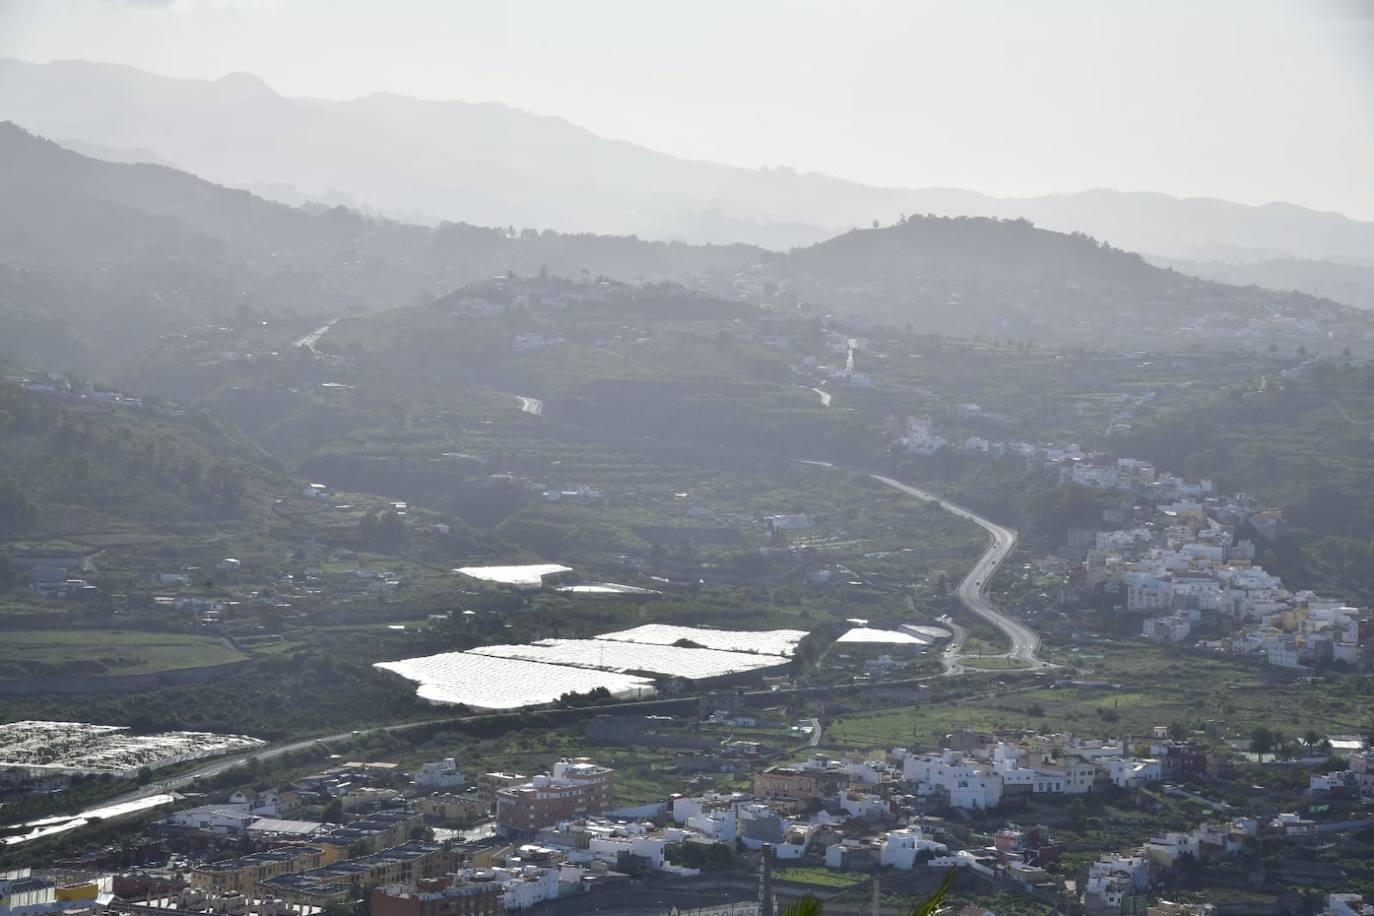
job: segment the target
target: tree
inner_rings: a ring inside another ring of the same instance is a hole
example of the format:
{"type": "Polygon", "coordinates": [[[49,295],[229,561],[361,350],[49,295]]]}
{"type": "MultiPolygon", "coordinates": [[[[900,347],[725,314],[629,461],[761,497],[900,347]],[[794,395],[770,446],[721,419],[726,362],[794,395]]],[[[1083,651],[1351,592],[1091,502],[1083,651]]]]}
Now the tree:
{"type": "Polygon", "coordinates": [[[16,584],[16,573],[11,559],[7,552],[0,552],[0,592],[4,592],[16,584]]]}
{"type": "Polygon", "coordinates": [[[337,824],[342,822],[343,818],[343,807],[341,799],[335,798],[325,807],[322,813],[322,818],[325,822],[337,824]]]}
{"type": "Polygon", "coordinates": [[[1251,733],[1250,750],[1262,759],[1265,754],[1271,752],[1275,745],[1275,734],[1265,726],[1258,726],[1251,733]]]}
{"type": "Polygon", "coordinates": [[[12,480],[0,480],[0,541],[12,534],[19,533],[33,526],[37,520],[37,508],[25,495],[12,480]]]}
{"type": "Polygon", "coordinates": [[[1168,728],[1168,732],[1171,739],[1177,742],[1181,742],[1187,738],[1188,734],[1188,729],[1185,723],[1179,721],[1175,721],[1170,724],[1168,728]]]}

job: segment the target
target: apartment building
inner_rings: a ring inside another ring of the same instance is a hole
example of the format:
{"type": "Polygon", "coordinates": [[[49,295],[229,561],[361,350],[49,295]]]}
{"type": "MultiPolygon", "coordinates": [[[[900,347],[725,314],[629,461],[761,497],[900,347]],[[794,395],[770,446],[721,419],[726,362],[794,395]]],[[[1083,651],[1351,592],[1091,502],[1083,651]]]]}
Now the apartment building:
{"type": "Polygon", "coordinates": [[[500,789],[496,794],[496,818],[499,828],[508,835],[525,836],[562,821],[607,811],[614,806],[614,770],[594,764],[585,758],[558,761],[550,774],[535,777],[529,782],[500,789]]]}
{"type": "Polygon", "coordinates": [[[496,916],[505,912],[501,885],[492,882],[451,882],[439,887],[437,882],[424,882],[419,888],[413,889],[395,885],[373,889],[371,897],[371,916],[496,916]]]}
{"type": "Polygon", "coordinates": [[[319,867],[325,863],[325,850],[312,846],[284,846],[237,858],[199,865],[191,873],[190,886],[219,895],[236,892],[253,897],[260,882],[280,876],[319,867]]]}
{"type": "Polygon", "coordinates": [[[285,874],[261,882],[259,889],[287,903],[322,907],[347,900],[357,887],[411,884],[427,878],[435,878],[454,870],[457,857],[439,844],[412,841],[373,854],[291,874],[285,874]]]}

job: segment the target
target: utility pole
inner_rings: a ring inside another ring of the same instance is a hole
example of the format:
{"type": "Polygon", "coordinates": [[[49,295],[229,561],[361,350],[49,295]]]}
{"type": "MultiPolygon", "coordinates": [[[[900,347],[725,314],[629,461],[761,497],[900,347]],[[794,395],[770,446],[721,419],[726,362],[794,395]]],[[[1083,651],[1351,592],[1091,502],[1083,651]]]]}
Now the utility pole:
{"type": "Polygon", "coordinates": [[[879,876],[875,873],[872,880],[871,887],[871,916],[880,916],[880,911],[881,907],[880,902],[881,898],[880,881],[879,876]]]}

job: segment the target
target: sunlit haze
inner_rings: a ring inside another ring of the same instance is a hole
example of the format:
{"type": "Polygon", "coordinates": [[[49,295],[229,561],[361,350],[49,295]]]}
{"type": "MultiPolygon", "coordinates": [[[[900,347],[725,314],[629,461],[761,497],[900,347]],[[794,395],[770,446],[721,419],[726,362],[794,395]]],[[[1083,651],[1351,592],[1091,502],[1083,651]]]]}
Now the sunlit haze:
{"type": "Polygon", "coordinates": [[[0,0],[0,916],[1374,916],[1374,0],[0,0]]]}
{"type": "Polygon", "coordinates": [[[342,99],[380,92],[510,104],[673,154],[746,166],[785,165],[877,184],[911,187],[954,186],[1000,195],[1030,195],[1098,187],[1220,197],[1250,204],[1282,200],[1374,219],[1374,23],[1366,3],[1237,0],[1110,3],[1076,0],[1052,2],[755,2],[647,3],[628,0],[493,3],[405,0],[380,6],[359,0],[8,0],[0,3],[0,55],[35,61],[74,58],[121,62],[164,75],[216,78],[235,71],[254,72],[282,94],[342,99]]]}

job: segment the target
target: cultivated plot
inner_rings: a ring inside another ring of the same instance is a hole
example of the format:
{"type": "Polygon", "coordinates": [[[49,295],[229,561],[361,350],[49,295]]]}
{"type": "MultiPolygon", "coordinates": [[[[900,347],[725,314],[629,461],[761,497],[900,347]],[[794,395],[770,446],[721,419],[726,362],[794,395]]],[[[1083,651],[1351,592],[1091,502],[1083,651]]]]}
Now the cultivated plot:
{"type": "Polygon", "coordinates": [[[619,672],[647,672],[692,680],[711,678],[783,665],[787,660],[779,656],[627,642],[604,639],[546,639],[530,645],[495,645],[470,650],[478,654],[619,672]]]}
{"type": "Polygon", "coordinates": [[[250,749],[264,745],[263,741],[250,737],[199,732],[172,732],[150,735],[131,735],[126,728],[83,723],[28,720],[0,725],[0,766],[73,773],[106,773],[130,777],[143,767],[153,769],[178,763],[250,749]]]}

